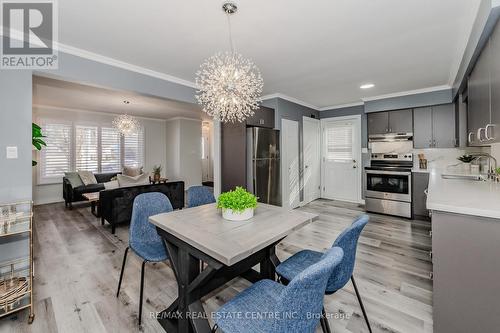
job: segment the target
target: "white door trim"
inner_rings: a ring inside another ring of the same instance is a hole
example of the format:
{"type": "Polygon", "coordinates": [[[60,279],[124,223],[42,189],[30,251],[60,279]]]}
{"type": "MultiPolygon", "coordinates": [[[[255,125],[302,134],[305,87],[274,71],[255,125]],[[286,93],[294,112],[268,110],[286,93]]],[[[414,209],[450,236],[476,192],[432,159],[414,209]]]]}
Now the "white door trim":
{"type": "MultiPolygon", "coordinates": [[[[322,192],[321,188],[322,184],[321,173],[321,155],[322,157],[321,150],[321,132],[322,124],[320,119],[312,118],[303,116],[303,123],[307,122],[317,124],[319,124],[319,130],[317,134],[317,137],[319,144],[317,147],[318,152],[317,156],[319,156],[320,160],[318,161],[320,168],[319,181],[320,189],[319,193],[319,197],[311,200],[313,201],[321,197],[322,192]]],[[[305,185],[304,181],[305,175],[305,154],[303,151],[302,166],[302,170],[303,192],[303,199],[300,204],[302,206],[308,203],[306,200],[305,185]]],[[[302,142],[304,148],[305,146],[304,131],[304,127],[303,125],[302,138],[302,142]]]]}
{"type": "Polygon", "coordinates": [[[352,115],[348,116],[344,116],[324,118],[321,119],[321,156],[321,193],[322,197],[324,197],[324,193],[323,189],[325,185],[324,183],[325,181],[323,176],[324,170],[324,163],[322,163],[325,159],[324,152],[324,135],[323,135],[325,123],[332,121],[340,121],[353,120],[357,122],[358,129],[358,140],[359,146],[357,159],[359,167],[357,172],[359,188],[358,187],[357,200],[355,203],[363,204],[362,195],[362,188],[363,184],[362,179],[362,137],[361,130],[362,132],[361,121],[361,115],[352,115]]]}

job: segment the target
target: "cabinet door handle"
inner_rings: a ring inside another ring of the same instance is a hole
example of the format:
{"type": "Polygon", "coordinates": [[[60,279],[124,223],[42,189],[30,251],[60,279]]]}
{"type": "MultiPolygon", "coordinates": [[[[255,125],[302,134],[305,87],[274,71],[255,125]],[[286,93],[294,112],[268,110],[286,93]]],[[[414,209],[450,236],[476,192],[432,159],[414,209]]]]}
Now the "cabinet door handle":
{"type": "Polygon", "coordinates": [[[470,144],[474,143],[473,142],[472,136],[474,135],[474,132],[469,132],[468,135],[468,143],[470,144]]]}
{"type": "Polygon", "coordinates": [[[485,131],[485,128],[479,128],[477,131],[477,136],[480,142],[484,142],[487,140],[483,140],[481,133],[481,132],[485,131]]]}
{"type": "Polygon", "coordinates": [[[487,124],[485,128],[485,134],[486,140],[490,141],[491,140],[495,140],[494,130],[496,126],[493,124],[487,124]],[[489,129],[492,128],[493,130],[493,136],[491,137],[489,137],[489,129]]]}
{"type": "Polygon", "coordinates": [[[424,193],[427,197],[428,193],[428,189],[425,189],[424,192],[424,193]]]}

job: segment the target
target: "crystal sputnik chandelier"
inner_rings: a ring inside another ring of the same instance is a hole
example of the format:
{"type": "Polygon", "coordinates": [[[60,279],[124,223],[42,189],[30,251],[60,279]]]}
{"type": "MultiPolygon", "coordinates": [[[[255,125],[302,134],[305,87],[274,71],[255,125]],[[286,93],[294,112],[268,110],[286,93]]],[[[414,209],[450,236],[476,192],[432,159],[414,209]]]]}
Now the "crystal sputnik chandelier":
{"type": "Polygon", "coordinates": [[[123,114],[118,116],[114,118],[112,122],[113,126],[114,127],[123,135],[130,135],[135,133],[138,132],[140,125],[136,118],[133,117],[126,114],[123,114]]]}
{"type": "Polygon", "coordinates": [[[216,120],[223,122],[241,122],[254,114],[254,110],[258,108],[263,87],[263,80],[259,70],[252,61],[235,52],[231,31],[230,16],[237,12],[237,6],[233,3],[227,3],[223,4],[223,10],[227,14],[229,33],[229,40],[231,48],[231,52],[218,53],[208,59],[201,65],[199,70],[196,74],[196,83],[199,89],[196,96],[204,111],[216,120]]]}

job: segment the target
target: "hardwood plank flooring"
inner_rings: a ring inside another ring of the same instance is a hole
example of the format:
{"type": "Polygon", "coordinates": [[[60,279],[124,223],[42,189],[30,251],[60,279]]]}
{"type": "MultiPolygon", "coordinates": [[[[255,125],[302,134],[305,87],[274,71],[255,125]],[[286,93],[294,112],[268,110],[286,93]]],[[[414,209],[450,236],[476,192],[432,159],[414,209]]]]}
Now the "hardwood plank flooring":
{"type": "MultiPolygon", "coordinates": [[[[132,254],[128,257],[120,298],[115,297],[123,253],[128,243],[128,226],[119,226],[115,235],[111,235],[109,225],[101,226],[100,221],[90,213],[90,208],[84,205],[75,205],[74,210],[65,210],[63,203],[35,207],[35,322],[31,325],[27,324],[28,310],[0,320],[0,332],[107,332],[164,332],[154,317],[154,312],[164,310],[177,295],[177,286],[173,273],[168,264],[146,264],[143,318],[142,328],[137,327],[140,272],[141,261],[132,254]]],[[[407,333],[432,332],[432,281],[428,278],[433,266],[428,254],[431,248],[430,222],[409,220],[369,213],[371,218],[359,241],[355,276],[374,332],[401,332],[407,333]]],[[[282,260],[305,248],[324,250],[330,247],[342,230],[350,224],[355,217],[363,213],[363,209],[357,205],[326,200],[317,200],[299,209],[320,214],[320,219],[290,235],[278,245],[277,254],[282,260]]],[[[325,298],[326,311],[331,315],[329,322],[333,332],[348,333],[368,332],[351,283],[348,283],[342,290],[325,298]]],[[[203,302],[207,312],[214,311],[251,284],[244,279],[235,279],[222,288],[211,293],[203,302]]]]}

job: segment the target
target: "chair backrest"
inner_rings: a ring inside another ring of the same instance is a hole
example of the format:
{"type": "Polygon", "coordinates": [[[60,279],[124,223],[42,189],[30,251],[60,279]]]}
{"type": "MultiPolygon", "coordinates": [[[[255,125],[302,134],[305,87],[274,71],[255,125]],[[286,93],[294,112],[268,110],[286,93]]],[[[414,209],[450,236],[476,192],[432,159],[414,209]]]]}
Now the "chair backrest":
{"type": "Polygon", "coordinates": [[[359,237],[363,229],[369,220],[369,215],[361,215],[353,223],[338,236],[333,245],[333,247],[338,247],[342,248],[344,252],[344,256],[341,264],[335,268],[328,282],[327,289],[327,293],[332,293],[341,288],[348,282],[352,275],[354,267],[357,245],[359,237]]]}
{"type": "Polygon", "coordinates": [[[328,279],[331,275],[332,271],[341,263],[343,255],[343,250],[338,247],[333,247],[326,252],[319,262],[310,266],[295,277],[285,288],[281,295],[277,305],[276,312],[280,317],[274,320],[273,332],[285,333],[286,332],[314,332],[318,324],[321,314],[323,306],[323,300],[328,279]]]}
{"type": "Polygon", "coordinates": [[[132,247],[136,244],[141,243],[162,243],[162,239],[158,234],[154,225],[149,222],[149,217],[155,215],[168,212],[173,211],[172,205],[165,194],[157,192],[151,192],[137,195],[133,203],[133,208],[131,222],[129,232],[129,242],[132,247]]]}
{"type": "Polygon", "coordinates": [[[205,186],[190,186],[187,191],[187,207],[195,207],[216,202],[215,198],[213,194],[213,189],[209,187],[205,186]]]}

